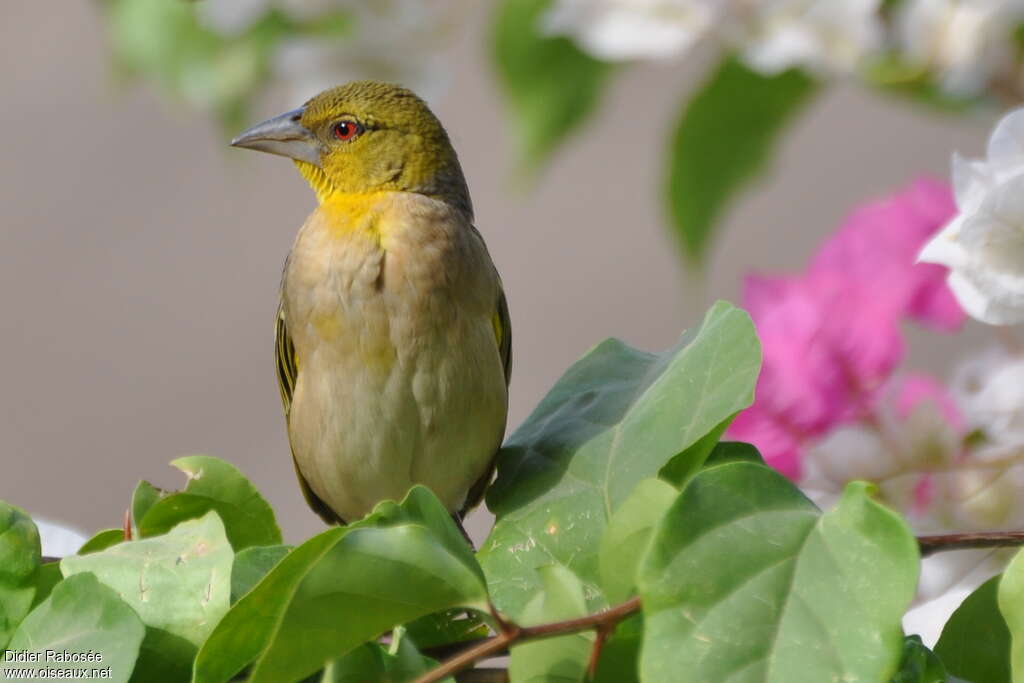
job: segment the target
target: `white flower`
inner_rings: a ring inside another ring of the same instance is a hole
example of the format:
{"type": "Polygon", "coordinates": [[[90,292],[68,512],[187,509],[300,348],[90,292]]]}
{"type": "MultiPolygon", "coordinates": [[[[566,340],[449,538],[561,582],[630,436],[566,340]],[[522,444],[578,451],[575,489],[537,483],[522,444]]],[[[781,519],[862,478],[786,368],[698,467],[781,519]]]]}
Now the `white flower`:
{"type": "Polygon", "coordinates": [[[732,19],[723,30],[733,33],[733,40],[742,51],[744,59],[753,68],[765,74],[775,74],[792,67],[804,67],[812,71],[829,73],[853,71],[866,54],[880,46],[883,33],[879,18],[880,0],[732,0],[736,3],[732,19]]]}
{"type": "Polygon", "coordinates": [[[989,324],[1012,324],[1024,321],[1024,108],[1010,113],[999,122],[989,140],[987,161],[971,161],[954,155],[952,176],[959,214],[925,246],[918,260],[949,266],[951,270],[949,283],[958,300],[969,315],[989,324]]]}
{"type": "Polygon", "coordinates": [[[931,517],[934,511],[930,500],[934,498],[921,488],[921,474],[953,467],[962,449],[960,431],[951,421],[948,411],[953,408],[939,404],[935,398],[922,398],[903,415],[894,385],[881,398],[871,421],[839,427],[808,449],[803,459],[803,476],[800,485],[819,506],[828,507],[837,502],[846,484],[854,480],[868,480],[877,484],[884,499],[893,506],[909,514],[917,526],[943,528],[931,517]],[[923,517],[926,508],[929,516],[923,517]]]}
{"type": "Polygon", "coordinates": [[[952,94],[968,96],[983,90],[995,76],[1012,71],[1016,58],[1015,28],[1024,20],[1024,3],[1020,0],[910,0],[898,16],[897,25],[902,52],[909,61],[937,71],[944,89],[952,94]]]}
{"type": "Polygon", "coordinates": [[[597,58],[609,61],[619,61],[635,59],[658,59],[681,55],[709,31],[715,21],[718,7],[726,4],[727,0],[558,0],[543,18],[543,28],[551,35],[568,35],[584,50],[597,58]]]}
{"type": "Polygon", "coordinates": [[[954,373],[950,389],[964,417],[969,429],[979,431],[985,440],[985,446],[978,449],[978,456],[984,458],[1005,457],[1007,449],[1024,448],[1024,358],[993,349],[973,357],[960,365],[954,373]]]}
{"type": "Polygon", "coordinates": [[[349,15],[352,21],[351,31],[342,38],[296,37],[283,43],[274,59],[273,66],[278,76],[291,87],[293,101],[301,102],[325,89],[347,81],[368,78],[398,83],[412,89],[430,103],[444,91],[447,53],[467,12],[464,0],[447,0],[427,4],[412,0],[376,0],[369,2],[358,0],[335,0],[335,6],[349,15]]]}

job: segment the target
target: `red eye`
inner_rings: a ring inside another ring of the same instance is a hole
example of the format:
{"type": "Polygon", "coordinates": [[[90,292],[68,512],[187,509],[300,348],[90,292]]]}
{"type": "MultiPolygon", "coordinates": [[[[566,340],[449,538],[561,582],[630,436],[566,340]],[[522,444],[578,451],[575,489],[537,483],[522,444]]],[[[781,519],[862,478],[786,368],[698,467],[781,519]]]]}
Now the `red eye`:
{"type": "Polygon", "coordinates": [[[362,126],[354,121],[344,120],[333,125],[333,133],[336,138],[342,141],[349,141],[353,139],[363,132],[362,126]]]}

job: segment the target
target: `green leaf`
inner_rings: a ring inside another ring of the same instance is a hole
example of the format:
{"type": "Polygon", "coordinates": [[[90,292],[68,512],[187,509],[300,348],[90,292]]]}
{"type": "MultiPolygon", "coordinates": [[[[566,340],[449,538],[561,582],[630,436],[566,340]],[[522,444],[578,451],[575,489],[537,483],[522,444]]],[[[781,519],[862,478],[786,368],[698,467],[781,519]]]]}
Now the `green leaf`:
{"type": "Polygon", "coordinates": [[[599,659],[594,683],[639,683],[639,656],[643,633],[643,621],[642,614],[636,614],[619,623],[602,648],[599,659]]]}
{"type": "MultiPolygon", "coordinates": [[[[748,315],[721,301],[711,308],[699,329],[684,336],[677,346],[658,355],[639,351],[613,339],[601,343],[568,370],[528,418],[507,441],[497,458],[498,475],[486,499],[498,521],[479,553],[497,607],[516,615],[539,585],[534,568],[555,563],[565,565],[583,581],[593,609],[598,606],[598,547],[608,520],[640,481],[656,476],[663,466],[751,403],[760,361],[760,346],[748,315]]],[[[689,451],[695,458],[678,468],[680,472],[699,469],[701,452],[689,451]]]]}
{"type": "Polygon", "coordinates": [[[455,609],[446,610],[417,619],[405,625],[406,635],[418,648],[422,649],[451,644],[473,639],[486,637],[490,632],[481,614],[473,611],[455,609]]]}
{"type": "Polygon", "coordinates": [[[1011,682],[1010,667],[1011,636],[1005,621],[999,610],[998,600],[999,576],[987,581],[969,595],[949,618],[934,649],[950,674],[969,680],[988,683],[1007,683],[1011,682]]]}
{"type": "Polygon", "coordinates": [[[425,527],[444,548],[446,552],[475,574],[481,584],[485,583],[484,574],[474,556],[473,550],[458,527],[454,523],[451,515],[428,488],[419,485],[413,487],[400,504],[389,500],[383,501],[376,506],[370,515],[353,524],[348,528],[388,528],[403,524],[415,524],[425,527]]]}
{"type": "Polygon", "coordinates": [[[416,485],[401,504],[382,502],[368,518],[349,527],[328,529],[292,550],[251,590],[234,605],[199,651],[194,670],[194,683],[223,683],[254,662],[248,683],[297,680],[318,670],[326,660],[341,656],[394,626],[443,609],[461,607],[487,611],[487,595],[481,572],[445,508],[428,489],[416,485]]]}
{"type": "Polygon", "coordinates": [[[250,590],[291,550],[291,546],[279,545],[270,546],[252,546],[237,553],[234,558],[231,577],[231,603],[233,604],[250,590]]]}
{"type": "Polygon", "coordinates": [[[125,73],[144,76],[195,106],[216,110],[224,121],[230,121],[244,112],[247,104],[258,88],[265,85],[270,61],[287,27],[276,12],[267,13],[239,36],[224,36],[210,29],[199,19],[193,3],[158,0],[107,0],[102,4],[106,11],[112,51],[119,65],[125,73]]]}
{"type": "Polygon", "coordinates": [[[725,430],[732,421],[736,415],[730,415],[713,429],[693,444],[667,462],[658,473],[659,478],[669,483],[675,487],[681,487],[711,455],[725,430]]]}
{"type": "Polygon", "coordinates": [[[136,611],[147,626],[164,630],[199,646],[228,608],[230,592],[230,579],[233,554],[225,536],[223,525],[215,513],[209,513],[201,519],[183,522],[164,536],[118,544],[103,551],[82,556],[70,556],[61,560],[61,569],[66,577],[90,571],[104,584],[114,589],[136,611]]]}
{"type": "MultiPolygon", "coordinates": [[[[917,635],[905,637],[902,657],[898,671],[889,683],[950,683],[951,679],[939,658],[923,644],[917,635]]],[[[988,683],[996,683],[980,678],[988,683]]]]}
{"type": "Polygon", "coordinates": [[[125,540],[123,529],[114,529],[112,528],[99,531],[92,537],[85,542],[79,549],[76,554],[81,555],[102,551],[125,540]]]}
{"type": "Polygon", "coordinates": [[[502,88],[514,116],[519,135],[520,157],[525,167],[533,169],[541,165],[568,134],[578,127],[595,108],[612,69],[610,64],[595,59],[580,51],[568,38],[542,35],[541,17],[551,4],[551,0],[503,0],[497,8],[493,30],[494,60],[502,88]]]}
{"type": "Polygon", "coordinates": [[[171,465],[178,468],[188,476],[188,482],[183,492],[171,494],[153,503],[138,522],[140,536],[146,537],[164,534],[180,522],[201,517],[211,510],[216,511],[224,524],[228,538],[236,552],[251,546],[279,545],[283,540],[273,510],[252,484],[232,465],[216,458],[205,456],[189,456],[172,461],[171,465]]]}
{"type": "Polygon", "coordinates": [[[38,567],[32,578],[32,584],[34,588],[34,594],[31,606],[32,610],[50,595],[54,587],[63,580],[63,575],[61,574],[59,561],[44,563],[38,567]]]}
{"type": "Polygon", "coordinates": [[[712,232],[731,199],[751,180],[762,172],[785,125],[805,107],[817,90],[815,82],[803,72],[791,70],[776,76],[766,76],[750,69],[734,57],[725,58],[695,95],[689,97],[673,137],[667,191],[675,231],[687,257],[694,260],[702,258],[710,242],[712,232]]]}
{"type": "Polygon", "coordinates": [[[897,670],[902,648],[901,619],[914,594],[919,561],[916,541],[902,519],[869,498],[866,483],[849,483],[837,508],[819,516],[816,508],[792,483],[770,468],[743,461],[713,466],[694,476],[655,531],[638,577],[645,618],[645,632],[641,660],[642,679],[650,681],[704,682],[741,679],[774,682],[843,680],[886,681],[897,670]]]}
{"type": "Polygon", "coordinates": [[[1011,636],[1010,669],[1014,683],[1024,683],[1024,549],[1017,552],[1003,574],[998,586],[998,606],[1011,636]]]}
{"type": "Polygon", "coordinates": [[[40,539],[35,525],[28,514],[19,508],[0,501],[0,652],[7,643],[15,629],[31,608],[36,590],[34,578],[41,561],[40,539]]]}
{"type": "MultiPolygon", "coordinates": [[[[509,669],[511,683],[582,683],[586,675],[588,662],[594,640],[593,632],[585,631],[579,633],[532,641],[511,648],[509,669]]],[[[558,565],[538,568],[542,587],[540,592],[532,598],[523,611],[519,619],[520,625],[529,626],[587,616],[588,610],[582,583],[570,570],[558,565]]]]}
{"type": "MultiPolygon", "coordinates": [[[[51,649],[60,652],[83,653],[94,652],[102,656],[102,661],[96,662],[57,663],[41,657],[39,662],[13,662],[0,664],[0,671],[11,675],[11,669],[28,669],[38,672],[44,669],[110,668],[109,677],[103,676],[104,680],[127,682],[134,667],[144,631],[143,625],[135,613],[114,591],[100,583],[93,574],[85,573],[71,577],[55,586],[50,596],[29,614],[17,629],[8,647],[12,651],[41,653],[51,649]]],[[[83,680],[90,675],[74,676],[74,680],[83,680]]]]}
{"type": "Polygon", "coordinates": [[[678,496],[679,491],[667,483],[658,479],[648,479],[640,482],[632,493],[614,513],[600,542],[599,559],[600,585],[610,603],[622,602],[634,594],[637,568],[646,549],[653,529],[678,496]]]}
{"type": "MultiPolygon", "coordinates": [[[[405,683],[437,666],[437,662],[421,654],[406,637],[399,640],[396,652],[392,653],[376,643],[367,643],[328,663],[320,680],[323,683],[405,683]]],[[[449,678],[441,679],[447,683],[452,683],[453,679],[449,678]]]]}
{"type": "Polygon", "coordinates": [[[741,461],[764,465],[764,461],[757,448],[748,443],[724,441],[717,443],[705,462],[706,467],[732,462],[741,461]]]}
{"type": "Polygon", "coordinates": [[[191,677],[192,662],[197,652],[196,645],[179,635],[174,634],[164,629],[147,626],[134,672],[130,683],[188,683],[191,677]]]}
{"type": "MultiPolygon", "coordinates": [[[[376,643],[366,643],[345,655],[328,663],[321,679],[322,683],[405,683],[437,666],[437,662],[420,654],[406,638],[399,642],[398,650],[393,654],[376,643]]],[[[441,680],[445,683],[454,683],[450,676],[441,680]]]]}
{"type": "Polygon", "coordinates": [[[132,537],[138,539],[140,536],[138,524],[145,516],[155,503],[168,495],[168,492],[154,486],[147,481],[143,480],[139,482],[133,493],[130,504],[132,537]]]}
{"type": "Polygon", "coordinates": [[[908,62],[904,56],[897,53],[889,53],[870,58],[861,70],[861,79],[867,84],[874,86],[884,93],[906,99],[942,114],[966,114],[978,109],[984,103],[980,97],[961,96],[945,91],[925,65],[908,62]]]}

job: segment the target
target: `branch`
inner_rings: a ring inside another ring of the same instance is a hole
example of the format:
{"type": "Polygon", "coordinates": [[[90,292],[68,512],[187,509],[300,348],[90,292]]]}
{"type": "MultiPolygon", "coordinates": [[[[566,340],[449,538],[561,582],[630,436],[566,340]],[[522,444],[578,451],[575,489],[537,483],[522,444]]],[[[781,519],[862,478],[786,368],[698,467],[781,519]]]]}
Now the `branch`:
{"type": "Polygon", "coordinates": [[[1024,531],[1014,531],[1010,532],[971,532],[954,534],[923,536],[917,538],[922,557],[926,557],[937,552],[954,550],[1011,547],[1024,545],[1024,531]]]}
{"type": "MultiPolygon", "coordinates": [[[[593,676],[602,646],[606,638],[620,621],[639,611],[641,606],[639,596],[601,612],[574,619],[528,627],[522,627],[506,620],[492,609],[492,613],[501,630],[497,636],[425,650],[425,654],[442,657],[452,653],[451,657],[434,669],[415,679],[412,683],[436,683],[446,677],[463,671],[481,660],[507,653],[509,647],[517,643],[596,629],[598,634],[588,667],[593,676]]],[[[1006,532],[973,532],[953,534],[921,536],[917,538],[922,558],[941,551],[1024,546],[1024,531],[1006,532]]],[[[464,674],[457,678],[461,681],[479,681],[501,680],[501,670],[482,670],[480,677],[464,674]]]]}
{"type": "Polygon", "coordinates": [[[528,627],[522,627],[507,621],[503,631],[496,636],[486,639],[454,656],[437,667],[414,680],[413,683],[436,683],[444,678],[469,667],[478,661],[496,655],[512,644],[562,635],[567,635],[595,628],[609,628],[623,619],[639,611],[640,607],[640,597],[635,597],[627,601],[601,612],[574,619],[528,627]]]}

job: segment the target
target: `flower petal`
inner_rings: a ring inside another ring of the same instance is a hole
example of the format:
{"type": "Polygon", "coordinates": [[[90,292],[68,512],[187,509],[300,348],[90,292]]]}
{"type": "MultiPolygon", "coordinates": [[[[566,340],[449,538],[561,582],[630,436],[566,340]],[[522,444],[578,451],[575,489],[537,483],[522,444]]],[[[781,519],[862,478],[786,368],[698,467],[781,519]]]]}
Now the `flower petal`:
{"type": "Polygon", "coordinates": [[[988,162],[997,177],[1003,174],[1016,173],[1024,169],[1024,107],[1013,111],[1002,118],[996,126],[990,137],[987,150],[988,162]]]}

